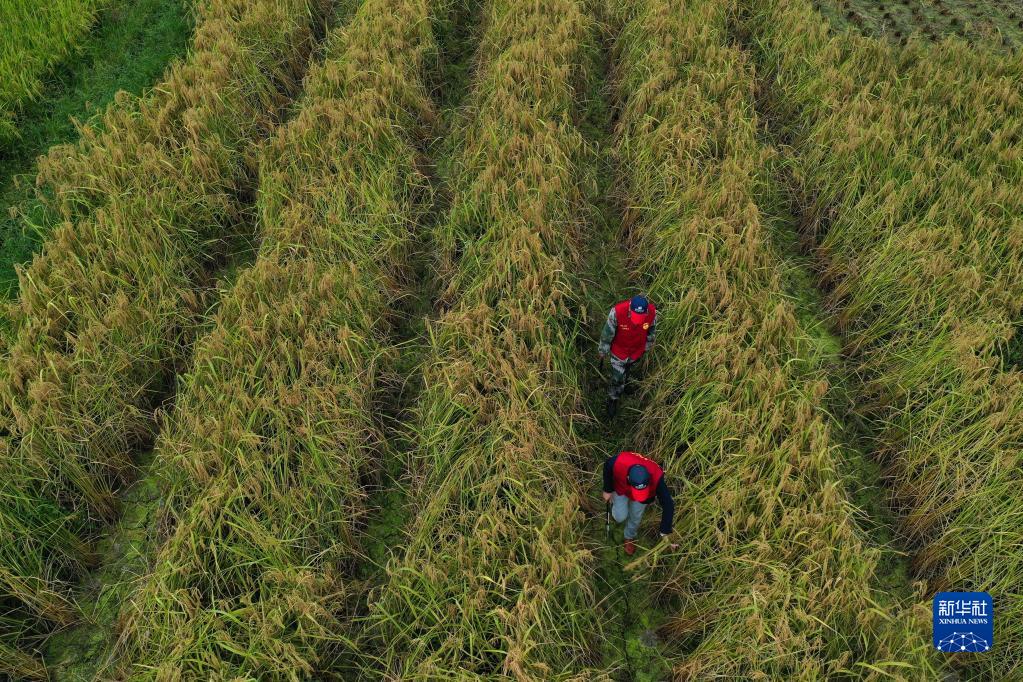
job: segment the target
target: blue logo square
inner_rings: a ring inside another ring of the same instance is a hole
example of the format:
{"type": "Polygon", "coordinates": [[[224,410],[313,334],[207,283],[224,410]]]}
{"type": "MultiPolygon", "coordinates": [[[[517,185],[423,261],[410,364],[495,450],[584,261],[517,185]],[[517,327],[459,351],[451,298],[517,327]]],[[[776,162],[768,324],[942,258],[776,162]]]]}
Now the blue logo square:
{"type": "Polygon", "coordinates": [[[993,628],[994,618],[992,597],[987,592],[940,592],[933,599],[933,644],[937,650],[945,652],[986,652],[993,646],[993,628]]]}

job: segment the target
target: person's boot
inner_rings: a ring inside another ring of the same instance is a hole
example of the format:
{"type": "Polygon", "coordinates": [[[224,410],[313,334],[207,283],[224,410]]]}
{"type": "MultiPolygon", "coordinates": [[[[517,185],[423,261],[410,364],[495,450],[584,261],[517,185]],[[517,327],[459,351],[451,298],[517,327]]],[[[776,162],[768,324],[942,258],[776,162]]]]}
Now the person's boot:
{"type": "Polygon", "coordinates": [[[627,555],[631,556],[635,553],[636,549],[634,541],[629,539],[625,539],[624,544],[624,550],[627,555]]]}
{"type": "Polygon", "coordinates": [[[609,398],[606,405],[606,420],[611,421],[617,413],[618,401],[619,400],[615,399],[609,398]]]}

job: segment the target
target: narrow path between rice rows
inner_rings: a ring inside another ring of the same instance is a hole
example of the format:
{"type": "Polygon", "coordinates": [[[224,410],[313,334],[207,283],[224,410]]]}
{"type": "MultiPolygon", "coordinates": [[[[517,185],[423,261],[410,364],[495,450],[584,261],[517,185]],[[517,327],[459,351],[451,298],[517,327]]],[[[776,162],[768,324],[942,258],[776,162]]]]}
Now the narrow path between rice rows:
{"type": "MultiPolygon", "coordinates": [[[[377,419],[386,441],[384,457],[380,464],[379,479],[372,484],[368,505],[371,509],[364,531],[365,558],[356,567],[360,579],[373,586],[378,583],[388,562],[404,543],[406,526],[415,506],[408,498],[405,462],[415,446],[413,409],[423,389],[422,365],[429,349],[428,323],[437,317],[436,307],[440,286],[434,271],[434,253],[430,232],[433,225],[446,218],[451,202],[450,188],[452,153],[452,132],[458,120],[458,112],[471,83],[473,58],[478,37],[477,25],[482,0],[451,3],[448,16],[441,18],[434,24],[441,53],[441,63],[433,93],[441,120],[436,138],[425,152],[429,167],[423,169],[429,176],[434,192],[431,214],[416,242],[413,297],[396,303],[399,313],[394,332],[394,346],[398,354],[390,375],[382,378],[385,396],[377,419]]],[[[366,614],[366,603],[361,603],[360,614],[366,614]]]]}
{"type": "Polygon", "coordinates": [[[580,85],[586,84],[596,28],[581,1],[545,3],[492,0],[486,4],[477,50],[478,69],[455,131],[458,150],[451,163],[453,205],[435,231],[438,262],[446,284],[440,317],[429,325],[430,354],[423,366],[425,388],[415,410],[416,442],[410,464],[412,506],[407,542],[387,568],[388,580],[370,598],[369,624],[359,650],[367,653],[363,677],[441,678],[604,679],[599,605],[593,594],[594,558],[580,509],[579,469],[591,470],[578,435],[582,414],[575,343],[578,331],[580,243],[587,225],[587,149],[578,129],[580,85]]]}
{"type": "Polygon", "coordinates": [[[761,68],[760,108],[774,115],[795,195],[806,210],[801,228],[827,305],[846,338],[843,350],[858,375],[851,385],[873,458],[881,465],[887,502],[897,517],[898,538],[912,553],[912,574],[921,590],[915,610],[927,614],[933,593],[956,590],[989,592],[999,602],[1000,644],[990,651],[941,657],[973,679],[1018,679],[1023,656],[1023,602],[1016,598],[1023,559],[1018,493],[1021,486],[1018,445],[1023,438],[1023,375],[1013,361],[1018,348],[1023,254],[1018,217],[1023,211],[1018,142],[1023,103],[1018,86],[1018,60],[953,39],[932,46],[915,39],[902,50],[852,33],[833,33],[807,0],[743,0],[739,23],[753,35],[748,47],[761,68]]]}
{"type": "MultiPolygon", "coordinates": [[[[782,201],[772,207],[765,207],[765,217],[769,223],[775,246],[783,258],[779,263],[786,291],[792,295],[792,302],[806,330],[812,335],[830,380],[830,389],[823,399],[823,409],[833,416],[834,438],[846,456],[841,462],[846,466],[847,486],[850,499],[865,513],[858,518],[859,524],[869,535],[874,544],[886,549],[877,575],[880,584],[887,590],[907,599],[911,595],[908,557],[897,543],[895,517],[885,499],[885,488],[878,484],[882,477],[881,468],[869,455],[870,447],[866,442],[867,434],[855,416],[851,384],[855,381],[854,371],[847,357],[842,354],[844,340],[824,305],[824,295],[815,278],[815,263],[800,241],[798,227],[802,218],[798,203],[791,194],[787,170],[779,164],[772,174],[782,201]]],[[[777,145],[769,120],[761,113],[765,146],[777,145]]]]}
{"type": "MultiPolygon", "coordinates": [[[[121,514],[116,521],[103,528],[95,544],[95,567],[75,586],[74,597],[83,614],[83,620],[71,627],[56,632],[46,640],[44,659],[52,681],[82,682],[96,679],[116,663],[116,647],[122,606],[132,593],[137,580],[147,572],[160,543],[160,513],[164,505],[153,448],[149,448],[134,455],[134,479],[116,492],[121,514]]],[[[255,244],[244,244],[239,246],[217,270],[218,277],[210,286],[210,292],[218,299],[230,289],[238,274],[253,262],[255,244]]],[[[173,415],[175,390],[169,388],[161,402],[159,419],[163,424],[173,415]]],[[[219,303],[217,299],[209,311],[203,328],[195,335],[201,339],[209,329],[219,303]]],[[[181,367],[178,374],[189,370],[181,367]]],[[[255,229],[251,224],[247,229],[251,232],[255,229]]]]}
{"type": "MultiPolygon", "coordinates": [[[[757,83],[756,111],[759,121],[762,144],[767,148],[781,150],[770,173],[777,194],[772,205],[763,207],[773,241],[782,259],[779,264],[786,290],[793,296],[792,302],[805,330],[812,335],[830,380],[830,389],[821,402],[823,409],[832,416],[833,437],[844,455],[840,460],[849,497],[862,513],[856,520],[874,545],[883,550],[875,575],[877,586],[906,605],[920,600],[921,583],[914,583],[909,548],[900,534],[880,463],[872,457],[871,430],[858,414],[855,405],[857,380],[854,362],[844,351],[850,346],[824,302],[828,296],[819,276],[824,266],[802,227],[809,220],[802,212],[806,202],[797,193],[798,182],[792,177],[780,121],[775,119],[769,106],[771,94],[744,19],[744,7],[740,6],[729,27],[737,49],[748,55],[757,83]]],[[[944,671],[942,680],[958,680],[956,672],[944,671]]]]}
{"type": "MultiPolygon", "coordinates": [[[[591,537],[597,548],[597,588],[603,594],[602,612],[606,614],[607,630],[617,635],[607,641],[612,647],[604,652],[609,667],[624,665],[617,677],[626,682],[652,682],[669,678],[671,666],[656,631],[666,616],[651,597],[647,577],[627,568],[629,558],[622,549],[622,527],[612,521],[610,537],[606,533],[606,510],[599,496],[602,489],[601,467],[605,458],[619,451],[637,447],[630,440],[630,423],[642,418],[642,409],[626,396],[618,416],[609,425],[604,418],[609,367],[606,361],[599,362],[596,355],[598,341],[609,309],[615,302],[642,291],[643,283],[630,278],[621,224],[623,212],[616,202],[615,182],[619,175],[615,165],[611,139],[614,116],[608,82],[612,46],[618,27],[609,24],[605,7],[595,4],[594,12],[602,24],[599,62],[594,65],[589,92],[583,93],[585,118],[580,128],[591,149],[592,196],[589,203],[592,213],[588,218],[589,240],[585,256],[587,267],[581,277],[585,291],[586,309],[577,342],[579,355],[584,359],[583,390],[588,411],[594,418],[583,435],[589,453],[590,475],[584,489],[596,501],[597,511],[591,526],[591,537]]],[[[641,549],[650,543],[648,529],[652,519],[657,519],[660,510],[655,504],[644,522],[639,544],[641,549]]]]}
{"type": "Polygon", "coordinates": [[[77,588],[76,599],[84,614],[84,620],[75,626],[56,633],[47,641],[45,660],[51,679],[55,681],[81,682],[96,679],[114,662],[113,648],[116,638],[116,623],[122,602],[131,591],[134,580],[144,572],[155,548],[157,531],[156,524],[160,502],[160,495],[152,467],[153,454],[151,449],[138,459],[139,478],[119,493],[123,514],[97,545],[98,563],[96,569],[83,579],[77,588]]]}
{"type": "MultiPolygon", "coordinates": [[[[153,443],[147,443],[146,448],[133,455],[133,478],[115,493],[120,511],[116,520],[100,529],[94,541],[95,565],[74,587],[73,596],[83,615],[82,621],[68,628],[57,631],[46,640],[44,659],[52,680],[74,682],[97,679],[116,662],[116,646],[122,606],[133,591],[136,581],[147,572],[160,543],[160,514],[165,502],[160,488],[153,443]]],[[[210,331],[221,298],[242,271],[253,263],[257,245],[247,240],[234,245],[231,251],[208,275],[207,294],[212,300],[202,325],[193,338],[200,339],[210,331]]],[[[177,386],[168,386],[160,397],[157,420],[162,427],[173,415],[177,386]]],[[[249,215],[243,230],[248,234],[254,234],[257,228],[249,215]]],[[[186,364],[175,369],[175,375],[180,376],[191,369],[186,364]]],[[[249,201],[254,204],[254,195],[249,201]]]]}

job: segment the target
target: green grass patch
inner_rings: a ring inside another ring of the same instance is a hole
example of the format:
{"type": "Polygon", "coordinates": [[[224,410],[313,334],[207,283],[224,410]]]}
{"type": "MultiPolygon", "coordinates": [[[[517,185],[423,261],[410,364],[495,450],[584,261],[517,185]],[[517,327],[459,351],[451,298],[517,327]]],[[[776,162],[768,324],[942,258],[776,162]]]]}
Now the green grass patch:
{"type": "Polygon", "coordinates": [[[123,601],[132,593],[136,580],[147,571],[149,557],[155,552],[157,530],[156,521],[160,505],[160,492],[149,464],[152,452],[139,461],[151,474],[136,481],[121,497],[125,512],[116,524],[112,526],[97,545],[98,567],[85,578],[75,596],[84,617],[78,626],[55,632],[46,643],[46,663],[50,679],[56,682],[101,679],[112,674],[108,666],[114,659],[113,650],[118,634],[117,623],[123,601]]]}
{"type": "MultiPolygon", "coordinates": [[[[605,405],[609,365],[596,362],[597,343],[609,309],[616,302],[641,291],[641,282],[630,276],[615,186],[618,176],[610,139],[614,117],[608,92],[609,50],[616,26],[610,23],[605,28],[599,58],[589,69],[591,75],[581,106],[583,117],[579,127],[590,150],[588,173],[588,234],[585,257],[586,269],[581,275],[585,304],[580,312],[581,330],[577,336],[578,354],[583,360],[582,380],[589,414],[602,415],[605,405]]],[[[610,538],[606,537],[604,511],[587,524],[597,563],[595,587],[601,600],[601,615],[608,636],[602,640],[601,652],[606,669],[614,670],[616,679],[637,682],[652,682],[670,678],[671,666],[658,630],[668,617],[653,597],[648,572],[627,570],[622,526],[613,524],[610,538]]],[[[626,395],[622,412],[610,426],[595,418],[582,430],[589,464],[585,492],[603,510],[600,469],[605,458],[623,449],[631,449],[630,434],[631,421],[641,416],[635,400],[626,395]]],[[[642,552],[653,545],[653,524],[660,520],[660,508],[655,504],[645,515],[639,542],[642,552]]],[[[594,13],[599,17],[604,10],[600,3],[592,3],[594,13]]]]}

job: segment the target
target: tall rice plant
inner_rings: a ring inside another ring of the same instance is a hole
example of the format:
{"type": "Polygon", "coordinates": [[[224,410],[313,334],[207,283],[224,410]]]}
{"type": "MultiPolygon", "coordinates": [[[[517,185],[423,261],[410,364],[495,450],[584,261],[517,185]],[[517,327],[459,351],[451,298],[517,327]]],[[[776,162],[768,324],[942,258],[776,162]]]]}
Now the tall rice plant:
{"type": "Polygon", "coordinates": [[[914,44],[905,53],[852,34],[829,35],[824,19],[804,1],[753,1],[747,23],[758,57],[767,65],[769,104],[792,142],[791,171],[803,196],[807,241],[815,248],[861,382],[856,398],[886,475],[905,539],[914,550],[917,575],[928,578],[930,590],[989,590],[999,606],[1000,647],[989,654],[960,656],[988,676],[1007,679],[1019,674],[1023,652],[1023,608],[1017,583],[1023,571],[1023,510],[1012,493],[1021,487],[1019,443],[1023,441],[1023,377],[1013,356],[1023,299],[1023,162],[1019,142],[1023,124],[1023,95],[1018,87],[1023,61],[951,40],[934,47],[914,44]]]}
{"type": "Polygon", "coordinates": [[[404,545],[387,566],[388,580],[370,596],[369,628],[359,646],[368,652],[362,675],[371,679],[603,679],[595,651],[601,639],[597,597],[591,590],[594,561],[582,537],[576,427],[580,404],[569,309],[575,305],[583,196],[583,141],[573,122],[579,113],[577,98],[594,45],[594,25],[580,1],[494,0],[484,9],[475,81],[460,117],[452,208],[435,232],[440,268],[448,283],[442,298],[443,314],[429,328],[429,349],[423,368],[425,387],[415,414],[415,445],[409,464],[413,522],[404,545]]]}
{"type": "Polygon", "coordinates": [[[16,646],[0,640],[0,673],[12,679],[23,680],[49,680],[45,666],[41,660],[35,656],[24,651],[16,646]]]}
{"type": "Polygon", "coordinates": [[[58,198],[67,222],[57,229],[30,266],[19,273],[20,297],[11,310],[13,332],[0,385],[5,408],[13,414],[15,458],[39,469],[63,501],[108,519],[116,514],[111,481],[131,467],[131,454],[154,434],[153,407],[171,386],[174,369],[183,364],[191,331],[207,304],[198,294],[206,269],[222,253],[225,242],[240,229],[252,183],[252,153],[278,116],[308,54],[317,5],[309,0],[247,4],[230,1],[211,3],[196,34],[193,51],[147,99],[111,104],[97,130],[87,129],[78,145],[56,147],[41,166],[40,177],[58,198]]]}
{"type": "Polygon", "coordinates": [[[85,564],[82,547],[99,521],[117,516],[116,485],[130,473],[134,451],[149,444],[156,429],[154,410],[171,389],[174,372],[184,363],[193,334],[210,301],[200,291],[209,286],[208,273],[231,236],[243,232],[252,184],[254,151],[278,119],[303,69],[321,9],[320,0],[220,0],[203,4],[192,51],[151,94],[141,100],[119,97],[95,127],[86,128],[77,145],[55,147],[41,163],[39,182],[65,220],[29,266],[20,271],[20,298],[10,308],[11,339],[0,368],[0,472],[10,493],[0,498],[0,531],[6,542],[0,561],[0,586],[45,619],[64,624],[74,617],[63,583],[79,574],[85,564]],[[82,543],[67,537],[79,533],[82,543]]]}
{"type": "Polygon", "coordinates": [[[274,137],[261,160],[258,208],[263,241],[255,266],[244,272],[222,302],[213,331],[198,345],[193,370],[185,379],[170,427],[160,436],[156,452],[166,494],[170,534],[128,610],[124,670],[134,679],[321,679],[350,655],[351,613],[359,590],[353,565],[363,556],[359,531],[367,510],[365,485],[381,467],[376,421],[378,377],[394,359],[387,338],[394,304],[410,287],[409,253],[418,225],[431,200],[418,149],[429,135],[434,112],[427,85],[438,53],[432,24],[445,4],[426,0],[365,0],[349,23],[328,36],[324,63],[310,72],[297,116],[274,137]]]}
{"type": "Polygon", "coordinates": [[[773,153],[759,143],[754,70],[746,54],[732,44],[727,22],[737,3],[726,0],[695,0],[683,3],[651,0],[619,7],[624,27],[615,47],[613,74],[620,115],[615,142],[627,209],[625,227],[636,276],[648,278],[650,294],[661,308],[657,344],[666,349],[648,377],[639,440],[654,458],[663,462],[677,487],[679,551],[652,552],[636,564],[655,570],[655,580],[677,607],[665,630],[685,654],[677,657],[676,679],[830,679],[849,675],[861,679],[935,679],[940,664],[929,650],[926,610],[911,611],[880,588],[877,574],[882,552],[860,531],[842,472],[845,454],[832,435],[832,419],[819,405],[830,390],[825,370],[780,278],[782,256],[773,245],[762,206],[776,200],[768,177],[773,153]]]}

